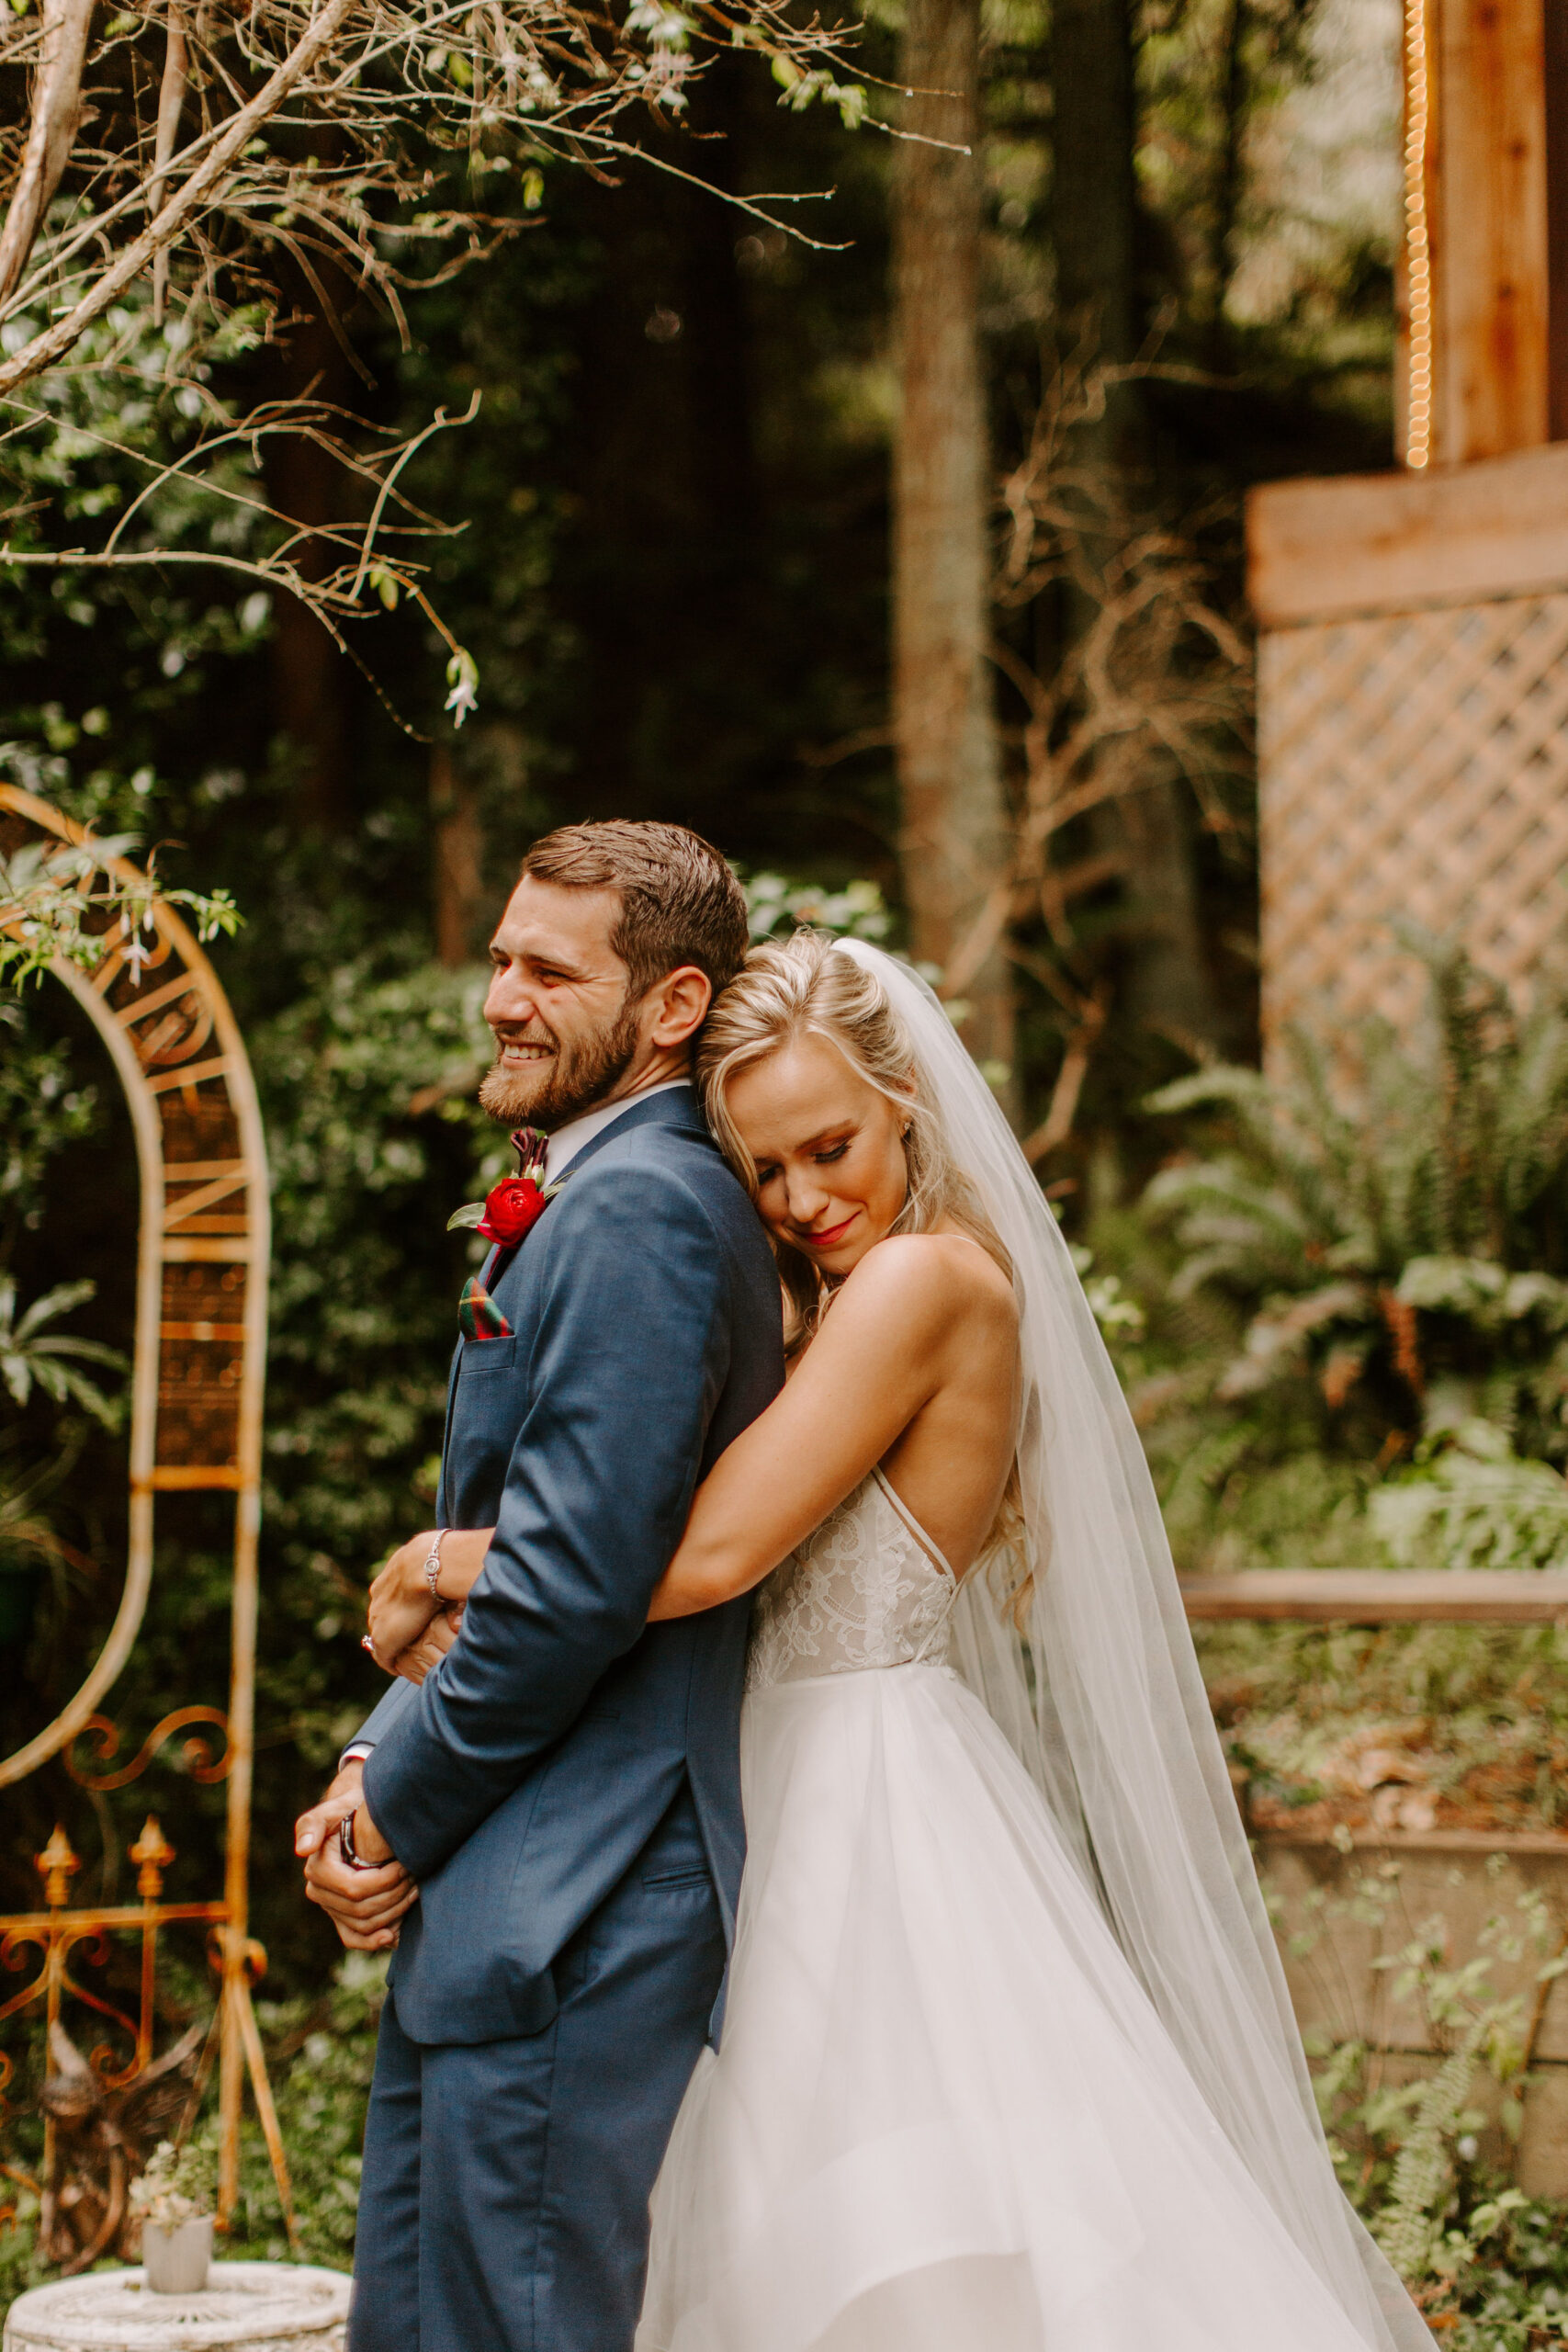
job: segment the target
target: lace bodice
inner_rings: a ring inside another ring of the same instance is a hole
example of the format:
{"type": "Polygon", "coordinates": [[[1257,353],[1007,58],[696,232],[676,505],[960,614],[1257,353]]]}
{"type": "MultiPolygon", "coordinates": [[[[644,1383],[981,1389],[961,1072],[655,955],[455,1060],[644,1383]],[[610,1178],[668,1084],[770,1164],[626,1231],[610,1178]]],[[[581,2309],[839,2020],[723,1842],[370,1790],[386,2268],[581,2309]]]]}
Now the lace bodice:
{"type": "Polygon", "coordinates": [[[788,1679],[946,1660],[949,1615],[958,1586],[879,1471],[874,1471],[784,1561],[760,1589],[754,1609],[747,1673],[749,1692],[788,1679]]]}

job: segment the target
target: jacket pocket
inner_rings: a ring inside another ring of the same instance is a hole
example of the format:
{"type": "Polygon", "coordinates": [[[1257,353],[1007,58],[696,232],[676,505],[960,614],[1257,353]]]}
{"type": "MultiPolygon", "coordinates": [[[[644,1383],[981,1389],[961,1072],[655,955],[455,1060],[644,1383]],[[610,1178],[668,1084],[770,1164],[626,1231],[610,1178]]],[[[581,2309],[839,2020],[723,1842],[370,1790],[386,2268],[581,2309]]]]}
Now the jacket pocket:
{"type": "Polygon", "coordinates": [[[513,1365],[517,1343],[515,1334],[502,1338],[464,1341],[459,1370],[459,1378],[463,1379],[484,1374],[510,1370],[513,1365]]]}

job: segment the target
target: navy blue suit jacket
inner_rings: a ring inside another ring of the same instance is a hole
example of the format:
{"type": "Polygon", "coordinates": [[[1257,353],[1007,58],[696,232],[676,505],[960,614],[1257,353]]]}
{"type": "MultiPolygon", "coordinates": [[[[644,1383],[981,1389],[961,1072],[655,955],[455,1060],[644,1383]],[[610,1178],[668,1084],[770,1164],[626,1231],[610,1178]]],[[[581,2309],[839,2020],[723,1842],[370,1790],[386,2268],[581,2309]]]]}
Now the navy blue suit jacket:
{"type": "Polygon", "coordinates": [[[513,1336],[457,1343],[450,1375],[438,1518],[442,1525],[497,1528],[456,1645],[421,1687],[399,1680],[366,1724],[365,1793],[372,1816],[422,1890],[404,1921],[392,1976],[400,2024],[416,2042],[466,2044],[537,2032],[555,2014],[551,1961],[636,1859],[685,1780],[691,1790],[729,1935],[745,1849],[739,1780],[739,1735],[749,1601],[648,1627],[649,1600],[681,1536],[696,1481],[783,1385],[778,1278],[757,1214],[714,1145],[690,1091],[652,1094],[588,1141],[524,1245],[486,1281],[513,1336]]]}

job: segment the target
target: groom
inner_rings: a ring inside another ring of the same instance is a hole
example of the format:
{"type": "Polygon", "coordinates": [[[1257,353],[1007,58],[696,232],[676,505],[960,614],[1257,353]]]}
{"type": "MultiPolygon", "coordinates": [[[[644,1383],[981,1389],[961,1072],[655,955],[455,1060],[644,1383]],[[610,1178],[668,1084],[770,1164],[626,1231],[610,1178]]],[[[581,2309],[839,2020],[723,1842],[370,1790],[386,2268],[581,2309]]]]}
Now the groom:
{"type": "Polygon", "coordinates": [[[351,1945],[375,1945],[400,1917],[367,2128],[349,2352],[630,2352],[646,2267],[649,2197],[682,2095],[716,2017],[744,1855],[737,1753],[748,1605],[646,1627],[647,1604],[681,1534],[695,1482],[783,1383],[778,1283],[759,1219],[705,1131],[690,1082],[691,1046],[714,994],[734,976],[748,944],[744,899],[724,861],[699,837],[672,825],[613,822],[567,827],[534,845],[493,942],[486,1013],[499,1049],[479,1100],[496,1118],[547,1131],[549,1204],[520,1245],[494,1251],[468,1293],[450,1375],[438,1518],[443,1527],[496,1527],[457,1641],[421,1686],[397,1680],[363,1728],[328,1799],[299,1825],[310,1890],[351,1945]],[[335,1823],[355,1803],[350,1833],[360,1872],[343,1856],[335,1823]]]}

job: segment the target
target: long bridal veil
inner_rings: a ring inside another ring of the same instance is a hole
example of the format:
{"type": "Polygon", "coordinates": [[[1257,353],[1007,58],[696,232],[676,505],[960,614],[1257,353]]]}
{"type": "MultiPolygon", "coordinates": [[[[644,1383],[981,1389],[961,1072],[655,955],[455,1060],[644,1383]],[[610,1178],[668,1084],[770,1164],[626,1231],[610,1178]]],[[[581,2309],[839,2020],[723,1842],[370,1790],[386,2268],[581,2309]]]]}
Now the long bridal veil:
{"type": "Polygon", "coordinates": [[[1006,1121],[933,993],[911,969],[863,941],[838,945],[877,976],[908,1029],[927,1098],[1011,1259],[1021,1304],[1025,1405],[1018,1452],[1032,1587],[1021,1631],[982,1574],[971,1577],[958,1601],[955,1662],[1035,1777],[1118,1938],[1210,2109],[1296,2242],[1368,2342],[1384,2352],[1432,2352],[1433,2339],[1395,2275],[1344,2199],[1333,2172],[1283,1975],[1190,1641],[1163,1523],[1139,1439],[1062,1234],[1006,1121]]]}

